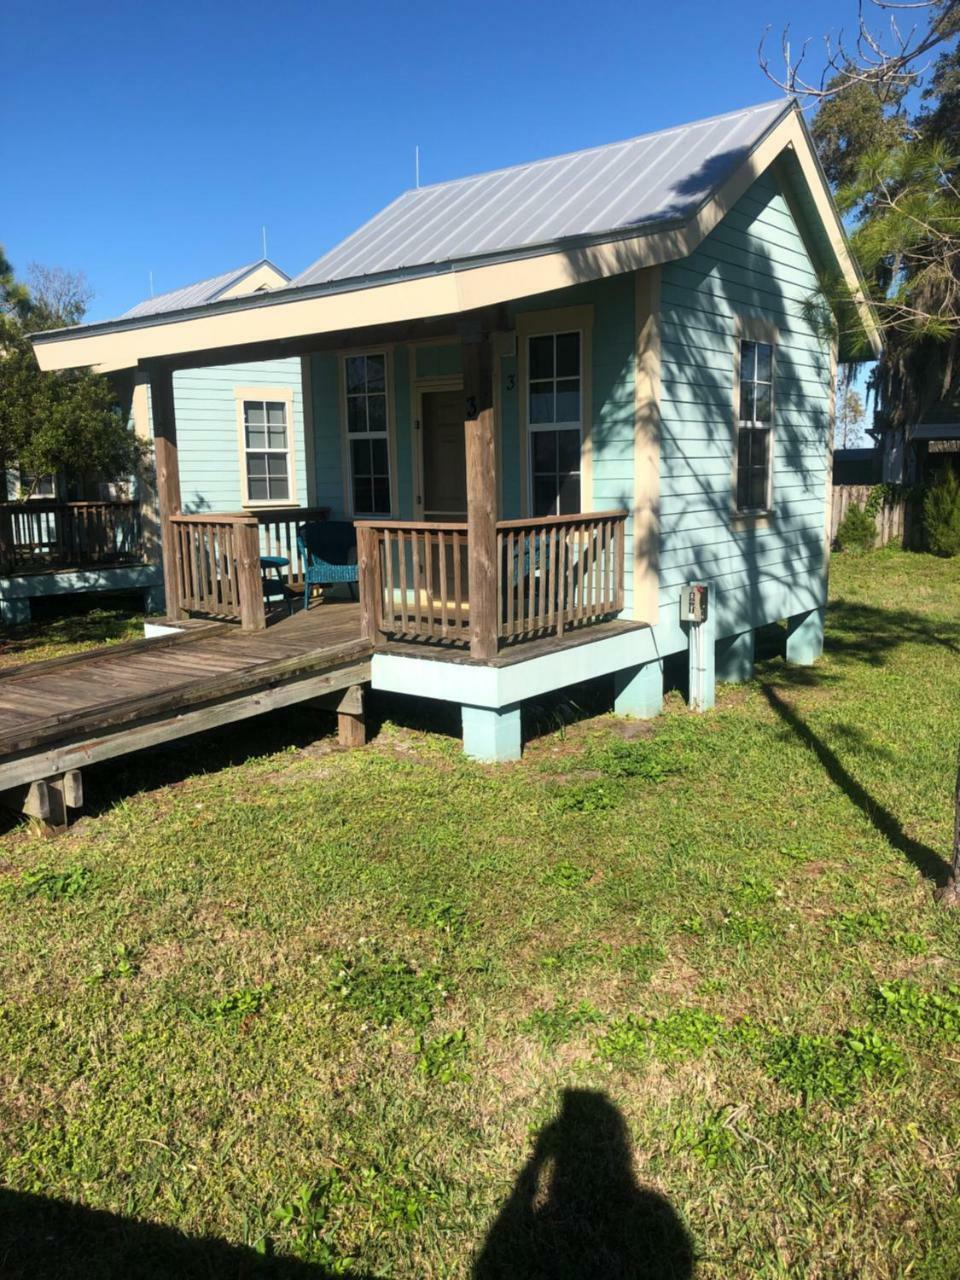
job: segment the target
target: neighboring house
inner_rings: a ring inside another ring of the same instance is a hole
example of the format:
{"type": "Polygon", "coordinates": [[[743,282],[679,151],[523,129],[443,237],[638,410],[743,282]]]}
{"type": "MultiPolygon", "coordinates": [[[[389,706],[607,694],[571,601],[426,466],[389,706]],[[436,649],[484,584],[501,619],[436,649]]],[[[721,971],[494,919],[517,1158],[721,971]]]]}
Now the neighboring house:
{"type": "MultiPolygon", "coordinates": [[[[650,716],[661,706],[664,659],[688,653],[695,702],[710,706],[714,680],[749,677],[756,628],[787,618],[787,658],[810,662],[821,652],[828,565],[828,521],[836,362],[855,356],[824,339],[806,308],[822,273],[842,273],[855,293],[860,279],[801,114],[794,103],[779,101],[622,142],[407,192],[297,277],[268,293],[184,298],[109,322],[39,335],[33,341],[43,369],[87,366],[135,377],[141,402],[152,396],[169,617],[199,609],[182,576],[185,546],[211,549],[229,520],[202,525],[203,512],[248,510],[289,530],[310,506],[358,522],[363,634],[370,639],[372,688],[460,703],[466,750],[479,758],[508,759],[519,754],[522,701],[593,677],[612,676],[620,712],[650,716]],[[682,619],[690,582],[708,586],[710,602],[702,625],[682,619]]],[[[879,351],[876,319],[866,304],[857,311],[867,341],[879,351]]]]}
{"type": "MultiPolygon", "coordinates": [[[[0,569],[0,609],[4,623],[29,622],[31,598],[66,594],[95,595],[118,590],[143,589],[146,611],[159,610],[164,604],[152,462],[127,483],[110,483],[65,475],[42,477],[24,506],[17,501],[31,488],[32,478],[15,469],[7,473],[7,509],[0,510],[0,526],[7,525],[4,564],[0,569]]],[[[241,458],[238,453],[238,390],[275,397],[282,408],[273,412],[289,418],[289,451],[272,455],[272,465],[299,462],[300,475],[292,474],[291,494],[303,489],[303,440],[300,359],[196,371],[178,376],[175,394],[181,430],[185,510],[236,511],[241,507],[241,458]]],[[[158,316],[187,307],[285,286],[290,278],[271,262],[261,260],[186,287],[147,299],[125,313],[126,317],[158,316]]],[[[134,374],[118,374],[115,380],[138,434],[152,441],[149,400],[145,383],[134,374]]]]}
{"type": "Polygon", "coordinates": [[[902,484],[923,484],[934,480],[937,473],[948,466],[960,471],[960,391],[936,401],[926,409],[917,421],[904,428],[885,430],[879,440],[884,458],[884,481],[902,484]]]}

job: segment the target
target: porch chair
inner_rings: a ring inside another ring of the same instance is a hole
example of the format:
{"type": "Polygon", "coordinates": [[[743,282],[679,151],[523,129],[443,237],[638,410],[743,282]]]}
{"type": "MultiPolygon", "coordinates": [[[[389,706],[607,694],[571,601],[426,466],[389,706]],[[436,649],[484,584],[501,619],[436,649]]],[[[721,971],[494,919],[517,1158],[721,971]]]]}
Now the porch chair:
{"type": "Polygon", "coordinates": [[[297,528],[297,543],[302,561],[304,574],[304,610],[309,608],[311,587],[348,583],[353,599],[358,599],[359,568],[357,562],[357,540],[354,525],[348,521],[307,522],[297,528]]]}

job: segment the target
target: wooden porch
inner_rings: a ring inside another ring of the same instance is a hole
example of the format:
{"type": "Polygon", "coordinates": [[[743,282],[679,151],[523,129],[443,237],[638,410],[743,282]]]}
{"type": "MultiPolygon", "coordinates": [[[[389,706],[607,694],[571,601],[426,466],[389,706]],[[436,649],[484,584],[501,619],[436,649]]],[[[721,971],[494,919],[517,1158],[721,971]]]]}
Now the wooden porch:
{"type": "Polygon", "coordinates": [[[10,669],[0,677],[0,793],[6,803],[58,829],[67,823],[67,810],[82,805],[82,767],[297,703],[311,703],[338,712],[341,742],[357,746],[364,740],[363,687],[369,682],[372,645],[359,635],[359,605],[332,603],[283,619],[269,629],[252,634],[230,624],[202,623],[166,637],[133,642],[10,669]]]}

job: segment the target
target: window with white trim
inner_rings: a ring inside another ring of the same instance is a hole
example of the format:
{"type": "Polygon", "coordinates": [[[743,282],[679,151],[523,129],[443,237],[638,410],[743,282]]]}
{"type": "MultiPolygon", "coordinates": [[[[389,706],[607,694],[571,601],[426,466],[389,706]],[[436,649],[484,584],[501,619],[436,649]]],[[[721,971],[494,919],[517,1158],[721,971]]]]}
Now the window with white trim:
{"type": "Polygon", "coordinates": [[[774,349],[771,343],[741,339],[739,345],[739,377],[736,494],[736,511],[745,513],[768,510],[770,505],[771,446],[773,417],[773,367],[774,349]]]}
{"type": "Polygon", "coordinates": [[[291,495],[290,458],[286,401],[243,399],[244,460],[246,481],[246,498],[249,503],[290,501],[291,495]]]}
{"type": "Polygon", "coordinates": [[[582,376],[581,363],[582,343],[580,331],[533,335],[528,340],[528,431],[529,437],[532,514],[536,517],[577,513],[581,508],[582,376]]]}
{"type": "Polygon", "coordinates": [[[359,516],[390,515],[391,509],[387,400],[387,364],[385,352],[344,356],[347,441],[349,460],[352,512],[359,516]]]}
{"type": "Polygon", "coordinates": [[[19,476],[19,486],[21,494],[28,495],[34,499],[56,499],[56,477],[52,474],[37,477],[20,467],[19,476]]]}

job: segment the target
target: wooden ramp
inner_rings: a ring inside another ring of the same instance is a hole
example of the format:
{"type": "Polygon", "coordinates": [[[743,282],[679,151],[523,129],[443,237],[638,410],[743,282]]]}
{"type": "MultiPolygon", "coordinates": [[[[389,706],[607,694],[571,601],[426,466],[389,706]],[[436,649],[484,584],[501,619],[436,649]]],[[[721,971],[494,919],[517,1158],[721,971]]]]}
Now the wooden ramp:
{"type": "Polygon", "coordinates": [[[321,698],[340,715],[341,739],[353,743],[362,740],[362,687],[369,682],[372,644],[360,638],[360,612],[357,603],[328,603],[285,619],[263,632],[250,634],[228,625],[200,627],[169,637],[134,642],[11,669],[0,676],[0,793],[13,793],[16,804],[55,827],[65,825],[64,805],[83,799],[78,772],[83,766],[300,702],[321,698]]]}

